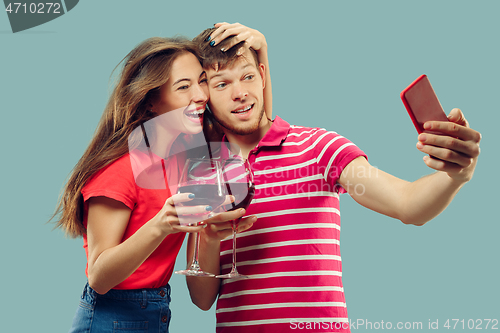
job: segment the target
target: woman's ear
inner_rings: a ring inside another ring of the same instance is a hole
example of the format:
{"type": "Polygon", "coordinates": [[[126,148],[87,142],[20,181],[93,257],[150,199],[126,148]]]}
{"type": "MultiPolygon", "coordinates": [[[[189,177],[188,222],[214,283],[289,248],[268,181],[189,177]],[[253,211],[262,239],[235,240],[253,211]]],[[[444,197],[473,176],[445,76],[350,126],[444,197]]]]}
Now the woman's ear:
{"type": "Polygon", "coordinates": [[[153,89],[149,91],[146,96],[146,103],[147,109],[156,114],[157,112],[155,109],[158,99],[158,93],[157,89],[153,89]]]}
{"type": "Polygon", "coordinates": [[[154,106],[152,102],[150,101],[152,100],[148,101],[148,103],[146,103],[146,110],[147,110],[152,113],[156,113],[154,109],[154,106]]]}

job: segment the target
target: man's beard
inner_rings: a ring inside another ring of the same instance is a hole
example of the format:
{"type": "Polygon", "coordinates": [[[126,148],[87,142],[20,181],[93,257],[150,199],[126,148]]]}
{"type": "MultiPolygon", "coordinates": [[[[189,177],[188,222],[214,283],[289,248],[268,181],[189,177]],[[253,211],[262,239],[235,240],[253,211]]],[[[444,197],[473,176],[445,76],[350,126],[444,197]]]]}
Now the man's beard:
{"type": "Polygon", "coordinates": [[[226,122],[222,121],[215,116],[215,114],[213,115],[216,121],[223,127],[234,134],[239,135],[249,135],[255,133],[259,128],[260,123],[265,111],[263,106],[256,122],[254,123],[249,123],[251,124],[244,123],[242,127],[237,127],[228,122],[226,122]]]}

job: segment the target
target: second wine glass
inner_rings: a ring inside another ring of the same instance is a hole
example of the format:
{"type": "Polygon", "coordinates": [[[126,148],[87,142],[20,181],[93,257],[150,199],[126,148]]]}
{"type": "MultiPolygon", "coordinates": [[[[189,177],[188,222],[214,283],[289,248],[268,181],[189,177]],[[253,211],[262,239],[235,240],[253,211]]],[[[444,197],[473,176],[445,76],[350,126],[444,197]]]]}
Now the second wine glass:
{"type": "MultiPolygon", "coordinates": [[[[234,196],[234,201],[225,207],[227,211],[231,211],[241,208],[247,209],[255,194],[255,187],[253,179],[253,175],[248,161],[238,157],[234,157],[223,161],[222,172],[223,179],[225,186],[225,192],[230,195],[234,196]]],[[[239,273],[236,264],[236,230],[241,217],[236,220],[232,220],[232,267],[229,273],[215,276],[218,278],[248,278],[248,276],[239,273]]]]}

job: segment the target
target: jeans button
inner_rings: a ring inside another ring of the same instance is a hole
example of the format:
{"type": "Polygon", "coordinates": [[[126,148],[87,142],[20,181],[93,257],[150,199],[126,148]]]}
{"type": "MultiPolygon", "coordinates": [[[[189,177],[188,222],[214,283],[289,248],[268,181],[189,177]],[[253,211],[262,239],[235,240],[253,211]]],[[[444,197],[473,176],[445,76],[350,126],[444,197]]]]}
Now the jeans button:
{"type": "Polygon", "coordinates": [[[166,295],[165,291],[163,290],[162,289],[159,293],[160,296],[163,297],[166,295]]]}
{"type": "Polygon", "coordinates": [[[161,318],[161,319],[163,323],[166,323],[168,320],[168,315],[167,317],[166,315],[161,318]]]}

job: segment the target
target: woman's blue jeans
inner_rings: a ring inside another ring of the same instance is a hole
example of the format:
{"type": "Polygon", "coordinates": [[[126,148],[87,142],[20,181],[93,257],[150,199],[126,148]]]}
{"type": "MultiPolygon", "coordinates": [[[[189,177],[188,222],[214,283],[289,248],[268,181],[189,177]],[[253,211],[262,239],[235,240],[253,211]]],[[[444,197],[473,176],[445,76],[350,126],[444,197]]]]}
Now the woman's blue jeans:
{"type": "Polygon", "coordinates": [[[168,332],[168,329],[171,317],[170,304],[170,285],[157,289],[111,290],[103,295],[97,294],[87,283],[82,293],[79,305],[74,318],[70,333],[109,333],[127,333],[168,332]]]}

